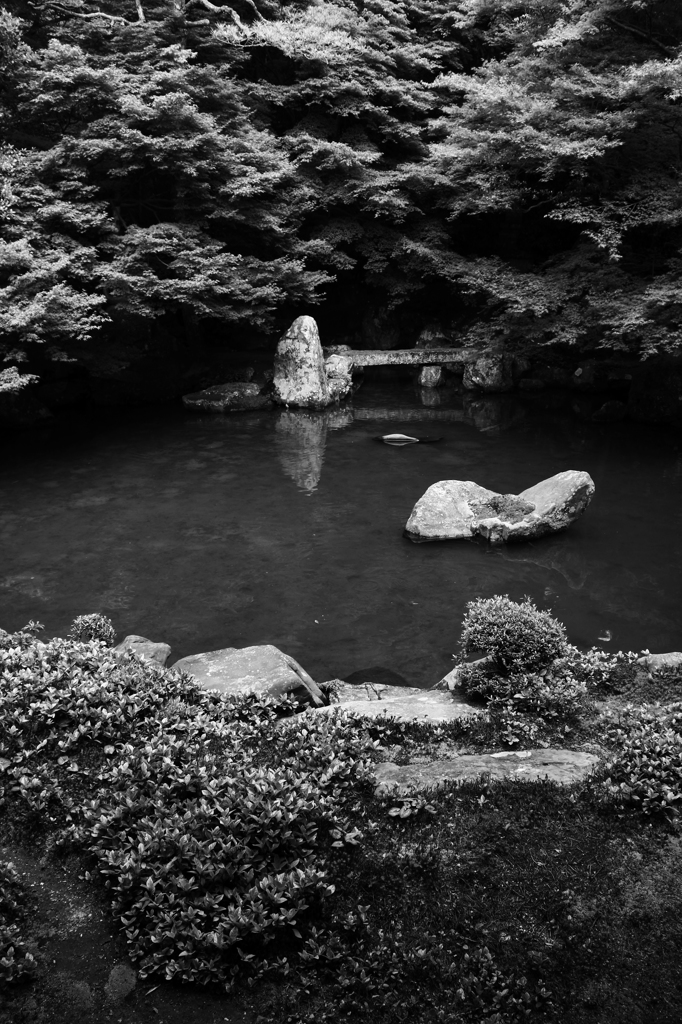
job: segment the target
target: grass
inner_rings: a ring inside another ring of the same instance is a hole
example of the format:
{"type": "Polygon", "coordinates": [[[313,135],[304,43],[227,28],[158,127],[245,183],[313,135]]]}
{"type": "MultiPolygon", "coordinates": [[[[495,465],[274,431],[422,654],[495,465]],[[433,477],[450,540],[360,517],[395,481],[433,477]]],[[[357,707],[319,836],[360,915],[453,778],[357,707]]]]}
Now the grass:
{"type": "MultiPolygon", "coordinates": [[[[372,765],[389,752],[392,760],[523,745],[524,735],[493,715],[468,724],[372,723],[342,712],[282,730],[277,723],[293,706],[255,698],[224,698],[199,690],[189,677],[146,664],[130,652],[120,655],[98,642],[40,641],[34,628],[0,638],[0,755],[1,843],[39,852],[48,862],[80,874],[109,908],[111,932],[120,936],[140,978],[212,992],[219,1001],[237,993],[253,1019],[278,1024],[355,1021],[480,1024],[543,1020],[574,1024],[666,1024],[682,1018],[677,950],[682,936],[682,840],[676,807],[682,784],[682,740],[678,735],[682,678],[671,671],[651,680],[628,659],[593,658],[578,718],[571,704],[571,726],[550,714],[539,733],[541,742],[603,751],[603,767],[584,782],[563,788],[547,782],[454,782],[426,796],[374,796],[372,765]]],[[[9,1015],[30,1022],[21,1002],[33,986],[39,1004],[48,942],[33,926],[19,877],[6,867],[0,878],[0,979],[9,1015]]]]}

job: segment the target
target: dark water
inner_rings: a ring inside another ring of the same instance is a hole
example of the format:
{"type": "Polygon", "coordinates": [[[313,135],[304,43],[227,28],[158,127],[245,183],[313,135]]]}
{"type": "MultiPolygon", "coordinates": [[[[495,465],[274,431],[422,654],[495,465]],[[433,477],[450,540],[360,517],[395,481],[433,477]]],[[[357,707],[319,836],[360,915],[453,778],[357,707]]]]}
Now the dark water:
{"type": "Polygon", "coordinates": [[[120,637],[130,632],[171,643],[174,658],[218,647],[273,643],[295,657],[318,679],[344,676],[370,666],[384,666],[415,685],[430,686],[451,667],[466,601],[480,595],[530,596],[565,623],[572,641],[584,647],[599,643],[608,649],[682,650],[682,443],[674,433],[627,422],[605,425],[584,422],[544,396],[545,408],[507,396],[473,403],[456,396],[424,396],[439,405],[426,407],[412,386],[395,382],[363,386],[350,409],[317,414],[288,411],[203,417],[167,409],[82,418],[5,441],[0,475],[0,626],[14,630],[32,618],[44,622],[47,635],[65,635],[74,616],[98,610],[111,617],[120,637]],[[471,479],[500,492],[515,492],[566,468],[589,471],[596,483],[596,495],[585,516],[565,533],[522,545],[491,549],[478,541],[413,545],[401,535],[412,506],[431,483],[446,478],[471,479]],[[442,444],[392,448],[371,440],[375,434],[402,431],[445,436],[442,444]]]}

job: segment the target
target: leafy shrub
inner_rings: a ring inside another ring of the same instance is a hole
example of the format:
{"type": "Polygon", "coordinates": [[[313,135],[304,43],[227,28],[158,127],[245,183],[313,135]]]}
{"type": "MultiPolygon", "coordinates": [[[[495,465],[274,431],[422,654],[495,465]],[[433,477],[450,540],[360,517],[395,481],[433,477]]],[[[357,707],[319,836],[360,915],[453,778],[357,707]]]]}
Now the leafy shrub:
{"type": "Polygon", "coordinates": [[[539,610],[529,598],[519,603],[512,601],[506,596],[497,596],[487,599],[477,599],[468,603],[462,629],[461,645],[464,655],[481,652],[492,657],[504,675],[514,671],[539,670],[567,651],[565,628],[548,612],[539,610]]]}
{"type": "Polygon", "coordinates": [[[664,815],[669,818],[677,818],[682,803],[682,704],[660,709],[629,709],[617,720],[611,720],[606,731],[606,738],[615,746],[615,755],[607,766],[609,776],[606,781],[607,791],[623,806],[635,809],[647,816],[664,815]]]}
{"type": "Polygon", "coordinates": [[[78,616],[72,623],[69,634],[70,638],[78,642],[86,642],[96,640],[100,641],[107,646],[113,646],[116,633],[111,620],[97,612],[89,615],[78,616]]]}
{"type": "Polygon", "coordinates": [[[34,958],[23,939],[18,922],[23,921],[26,915],[26,894],[16,871],[11,863],[0,862],[0,987],[28,979],[33,975],[35,967],[34,958]]]}
{"type": "Polygon", "coordinates": [[[265,944],[279,936],[296,936],[303,916],[330,888],[325,864],[331,850],[358,843],[360,832],[348,825],[343,809],[346,792],[369,783],[371,741],[340,708],[333,716],[281,725],[277,719],[292,703],[250,695],[229,698],[201,690],[190,677],[161,669],[130,652],[114,653],[97,642],[41,641],[26,634],[0,637],[0,733],[1,799],[47,818],[46,809],[62,823],[60,844],[82,849],[90,858],[89,868],[111,890],[113,909],[123,926],[141,977],[155,974],[180,980],[218,981],[229,987],[241,969],[257,970],[265,944]]]}

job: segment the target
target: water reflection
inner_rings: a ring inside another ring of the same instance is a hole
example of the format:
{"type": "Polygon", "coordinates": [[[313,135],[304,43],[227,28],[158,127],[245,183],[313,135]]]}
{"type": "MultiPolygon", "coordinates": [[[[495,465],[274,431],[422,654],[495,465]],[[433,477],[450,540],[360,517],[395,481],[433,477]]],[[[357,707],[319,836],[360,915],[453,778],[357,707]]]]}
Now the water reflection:
{"type": "Polygon", "coordinates": [[[275,426],[276,436],[275,444],[279,461],[286,475],[293,479],[299,488],[310,494],[315,491],[320,481],[324,459],[327,433],[328,429],[341,429],[351,424],[354,417],[350,409],[334,407],[320,411],[294,410],[283,410],[279,412],[275,426]]]}

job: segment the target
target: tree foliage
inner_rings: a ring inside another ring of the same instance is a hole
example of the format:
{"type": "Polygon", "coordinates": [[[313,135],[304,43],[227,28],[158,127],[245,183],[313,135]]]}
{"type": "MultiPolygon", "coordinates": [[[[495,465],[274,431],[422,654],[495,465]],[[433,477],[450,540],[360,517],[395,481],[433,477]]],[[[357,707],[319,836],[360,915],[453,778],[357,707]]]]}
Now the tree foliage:
{"type": "Polygon", "coordinates": [[[674,0],[284,0],[38,0],[10,3],[0,13],[0,355],[8,363],[29,362],[38,349],[50,359],[84,360],[107,344],[107,324],[164,322],[181,333],[189,322],[266,333],[315,303],[340,333],[357,334],[363,307],[414,332],[427,320],[439,319],[466,345],[494,338],[513,348],[561,344],[619,349],[642,356],[679,349],[682,137],[682,14],[674,0]]]}

